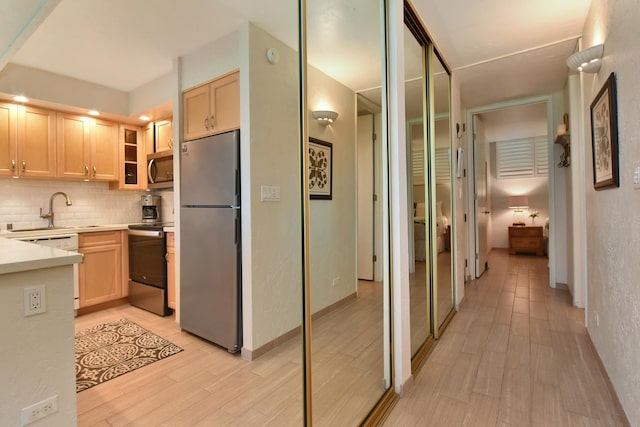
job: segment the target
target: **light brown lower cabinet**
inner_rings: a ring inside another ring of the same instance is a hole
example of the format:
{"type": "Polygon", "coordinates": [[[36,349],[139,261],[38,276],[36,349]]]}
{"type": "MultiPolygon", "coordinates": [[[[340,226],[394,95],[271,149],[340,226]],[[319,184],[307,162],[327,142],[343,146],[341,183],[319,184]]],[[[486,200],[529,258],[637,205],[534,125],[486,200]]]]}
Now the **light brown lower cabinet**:
{"type": "Polygon", "coordinates": [[[79,234],[79,252],[84,255],[83,262],[79,264],[79,302],[80,308],[86,307],[115,300],[125,296],[123,292],[124,287],[123,280],[123,266],[122,231],[92,232],[79,234]]]}
{"type": "Polygon", "coordinates": [[[173,232],[167,232],[167,251],[166,255],[167,267],[167,293],[168,307],[176,310],[176,305],[175,262],[175,237],[173,232]]]}

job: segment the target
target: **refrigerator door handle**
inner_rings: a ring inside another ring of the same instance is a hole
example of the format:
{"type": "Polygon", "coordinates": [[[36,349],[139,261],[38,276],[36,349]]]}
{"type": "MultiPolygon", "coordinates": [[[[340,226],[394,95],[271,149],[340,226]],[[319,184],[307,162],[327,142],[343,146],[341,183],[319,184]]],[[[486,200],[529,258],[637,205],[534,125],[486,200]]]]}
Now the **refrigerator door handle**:
{"type": "Polygon", "coordinates": [[[237,244],[239,239],[239,225],[238,220],[239,219],[235,218],[235,231],[234,235],[235,239],[235,244],[237,244]]]}

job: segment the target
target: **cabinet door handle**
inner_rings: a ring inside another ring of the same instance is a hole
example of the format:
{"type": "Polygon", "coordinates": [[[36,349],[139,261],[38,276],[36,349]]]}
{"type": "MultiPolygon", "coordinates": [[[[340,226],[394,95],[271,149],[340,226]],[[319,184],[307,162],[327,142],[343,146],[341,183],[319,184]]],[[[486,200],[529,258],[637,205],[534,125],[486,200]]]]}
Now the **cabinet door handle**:
{"type": "Polygon", "coordinates": [[[89,174],[89,169],[88,165],[85,165],[85,176],[88,176],[89,174]]]}
{"type": "Polygon", "coordinates": [[[15,170],[16,165],[16,161],[15,160],[11,160],[11,172],[14,172],[15,170]]]}
{"type": "Polygon", "coordinates": [[[204,120],[204,125],[206,130],[209,130],[209,117],[206,117],[204,120]]]}
{"type": "Polygon", "coordinates": [[[168,259],[168,255],[170,254],[166,253],[165,254],[165,261],[169,262],[167,261],[170,261],[168,259]]]}
{"type": "Polygon", "coordinates": [[[23,161],[21,162],[22,166],[22,172],[26,172],[26,161],[23,161]]]}
{"type": "Polygon", "coordinates": [[[215,123],[214,119],[215,117],[213,114],[211,117],[210,115],[210,119],[211,129],[213,130],[215,127],[215,123]]]}
{"type": "Polygon", "coordinates": [[[97,171],[97,170],[96,166],[93,166],[93,176],[95,179],[97,171]]]}

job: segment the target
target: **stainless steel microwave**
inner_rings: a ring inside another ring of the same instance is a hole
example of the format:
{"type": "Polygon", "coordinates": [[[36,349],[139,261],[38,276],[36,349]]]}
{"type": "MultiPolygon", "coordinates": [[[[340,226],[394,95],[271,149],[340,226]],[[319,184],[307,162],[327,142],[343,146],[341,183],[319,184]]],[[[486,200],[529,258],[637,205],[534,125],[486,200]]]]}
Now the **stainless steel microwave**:
{"type": "Polygon", "coordinates": [[[173,154],[170,150],[164,152],[155,153],[147,155],[148,189],[173,189],[173,154]]]}

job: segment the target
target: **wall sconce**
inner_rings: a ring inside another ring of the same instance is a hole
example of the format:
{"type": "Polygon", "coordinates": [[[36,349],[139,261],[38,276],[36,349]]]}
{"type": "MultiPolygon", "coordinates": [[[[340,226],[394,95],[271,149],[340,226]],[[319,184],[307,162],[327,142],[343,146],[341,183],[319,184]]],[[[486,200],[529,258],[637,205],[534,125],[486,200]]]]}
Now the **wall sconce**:
{"type": "Polygon", "coordinates": [[[338,113],[333,111],[325,110],[318,110],[316,111],[312,111],[312,115],[314,119],[318,121],[318,123],[324,126],[328,125],[334,122],[338,118],[338,113]]]}
{"type": "Polygon", "coordinates": [[[512,226],[524,226],[525,224],[526,217],[523,211],[529,207],[528,196],[524,195],[519,196],[510,196],[508,200],[509,208],[514,209],[513,222],[512,226]]]}
{"type": "Polygon", "coordinates": [[[569,57],[566,61],[568,68],[572,70],[588,73],[597,73],[600,68],[604,51],[604,44],[599,44],[575,53],[569,57]]]}

